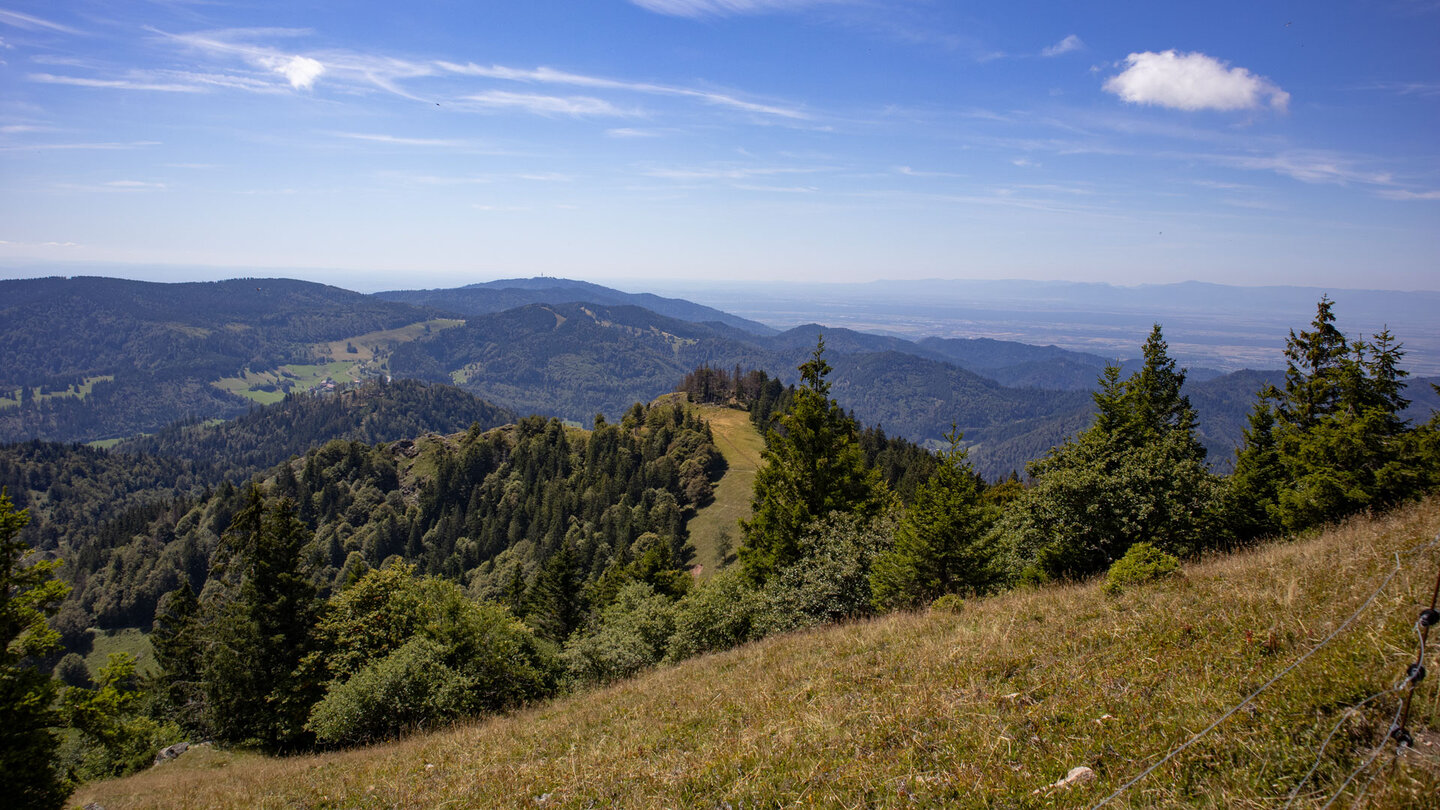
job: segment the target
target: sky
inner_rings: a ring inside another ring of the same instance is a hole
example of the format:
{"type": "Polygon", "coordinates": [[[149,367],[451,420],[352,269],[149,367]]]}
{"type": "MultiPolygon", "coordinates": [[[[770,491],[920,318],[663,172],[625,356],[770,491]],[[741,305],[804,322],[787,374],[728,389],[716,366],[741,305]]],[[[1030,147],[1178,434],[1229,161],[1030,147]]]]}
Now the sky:
{"type": "Polygon", "coordinates": [[[330,2],[245,0],[0,0],[0,275],[95,274],[166,280],[285,274],[364,290],[448,286],[503,277],[551,275],[592,280],[854,281],[953,278],[1312,285],[1347,288],[1440,290],[1440,2],[951,2],[947,0],[655,0],[330,2]]]}

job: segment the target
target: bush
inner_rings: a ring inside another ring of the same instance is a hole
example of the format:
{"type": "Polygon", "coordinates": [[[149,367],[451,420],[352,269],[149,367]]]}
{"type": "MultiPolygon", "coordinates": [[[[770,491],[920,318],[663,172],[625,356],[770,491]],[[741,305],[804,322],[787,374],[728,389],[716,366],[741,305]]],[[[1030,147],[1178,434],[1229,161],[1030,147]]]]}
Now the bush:
{"type": "Polygon", "coordinates": [[[1128,586],[1141,584],[1175,575],[1180,571],[1180,562],[1176,557],[1161,550],[1148,542],[1140,542],[1131,546],[1124,556],[1111,565],[1102,588],[1105,593],[1112,596],[1119,595],[1128,586]]]}
{"type": "Polygon", "coordinates": [[[306,727],[323,743],[355,744],[395,736],[403,732],[431,726],[444,720],[461,716],[470,708],[472,683],[445,663],[444,649],[429,639],[415,638],[384,658],[363,668],[347,680],[331,686],[324,697],[313,709],[306,727]]]}
{"type": "Polygon", "coordinates": [[[761,605],[759,593],[752,587],[737,566],[718,573],[708,581],[686,594],[676,605],[674,615],[674,632],[669,639],[666,660],[674,662],[697,655],[732,648],[755,638],[753,623],[761,605]]]}
{"type": "Polygon", "coordinates": [[[930,608],[932,612],[942,613],[955,615],[963,612],[964,604],[964,599],[957,594],[952,593],[945,594],[937,598],[931,603],[930,608]]]}
{"type": "Polygon", "coordinates": [[[871,614],[873,610],[870,572],[872,563],[882,548],[890,544],[894,534],[894,520],[887,517],[871,519],[852,513],[833,513],[828,517],[811,525],[803,542],[812,552],[781,570],[761,589],[762,607],[754,623],[759,637],[871,614]]]}
{"type": "Polygon", "coordinates": [[[626,586],[619,591],[614,602],[602,611],[598,631],[590,635],[573,638],[565,647],[562,660],[571,679],[579,683],[597,682],[606,683],[628,677],[657,662],[664,656],[668,641],[675,628],[675,603],[659,594],[647,583],[637,582],[626,586]]]}

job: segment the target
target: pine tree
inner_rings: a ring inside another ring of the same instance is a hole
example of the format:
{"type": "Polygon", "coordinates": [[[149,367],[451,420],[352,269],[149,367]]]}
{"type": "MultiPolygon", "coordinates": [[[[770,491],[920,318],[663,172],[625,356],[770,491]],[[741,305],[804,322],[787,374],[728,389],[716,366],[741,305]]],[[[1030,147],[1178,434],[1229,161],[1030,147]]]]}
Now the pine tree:
{"type": "Polygon", "coordinates": [[[762,465],[756,476],[752,498],[752,519],[740,522],[745,541],[738,552],[748,576],[755,582],[764,582],[770,575],[804,556],[803,538],[805,527],[835,511],[852,512],[864,517],[874,517],[886,502],[884,487],[877,471],[866,467],[855,423],[829,395],[830,385],[825,379],[831,369],[823,358],[824,342],[821,336],[810,360],[799,367],[803,383],[795,391],[792,407],[780,417],[778,426],[767,432],[762,465]]]}
{"type": "Polygon", "coordinates": [[[997,532],[1011,546],[1022,576],[1040,579],[1082,577],[1104,570],[1137,542],[1149,541],[1170,553],[1184,555],[1227,542],[1221,519],[1222,492],[1219,481],[1204,465],[1204,450],[1194,435],[1195,413],[1181,390],[1185,375],[1172,360],[1158,324],[1145,342],[1143,368],[1122,381],[1117,366],[1106,367],[1094,396],[1098,415],[1090,428],[1027,467],[1037,485],[1023,492],[997,525],[997,532]]]}
{"type": "Polygon", "coordinates": [[[961,442],[963,436],[953,425],[946,437],[950,447],[940,452],[940,461],[933,475],[919,487],[914,500],[898,527],[894,546],[875,560],[870,577],[873,598],[879,608],[911,608],[924,605],[947,593],[984,592],[997,582],[999,575],[989,533],[996,516],[995,511],[982,503],[980,488],[961,442]]]}
{"type": "Polygon", "coordinates": [[[6,491],[0,488],[0,774],[4,775],[6,803],[17,808],[59,808],[68,794],[52,764],[58,741],[51,728],[57,723],[52,708],[56,684],[47,671],[34,665],[34,659],[58,647],[58,634],[50,628],[45,618],[54,613],[70,589],[55,577],[58,559],[26,564],[30,548],[18,535],[30,520],[26,510],[16,511],[6,491]]]}
{"type": "Polygon", "coordinates": [[[157,606],[150,639],[161,673],[156,677],[161,711],[185,730],[206,735],[203,691],[201,687],[202,657],[200,604],[188,581],[177,589],[163,596],[157,606]]]}
{"type": "Polygon", "coordinates": [[[203,686],[217,738],[227,742],[258,745],[270,750],[284,750],[303,743],[305,722],[311,705],[318,699],[319,684],[305,681],[296,670],[312,645],[311,633],[320,604],[304,560],[310,534],[286,499],[268,505],[259,487],[251,485],[244,508],[235,515],[223,539],[218,570],[211,575],[230,585],[211,608],[203,686]]]}
{"type": "Polygon", "coordinates": [[[1401,415],[1410,402],[1403,396],[1405,371],[1399,365],[1405,353],[1387,329],[1374,336],[1374,343],[1348,340],[1334,324],[1333,302],[1322,296],[1310,330],[1290,333],[1286,349],[1287,367],[1284,388],[1264,392],[1275,401],[1274,441],[1284,480],[1271,499],[1266,492],[1245,493],[1244,498],[1259,501],[1275,511],[1286,529],[1298,530],[1365,509],[1386,506],[1420,491],[1431,477],[1417,458],[1415,436],[1401,415]]]}

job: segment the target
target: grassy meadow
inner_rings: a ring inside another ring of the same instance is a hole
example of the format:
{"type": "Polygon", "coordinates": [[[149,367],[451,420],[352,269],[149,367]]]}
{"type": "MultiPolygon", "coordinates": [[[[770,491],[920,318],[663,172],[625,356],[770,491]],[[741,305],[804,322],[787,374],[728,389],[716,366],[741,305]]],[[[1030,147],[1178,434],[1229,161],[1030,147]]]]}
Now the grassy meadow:
{"type": "Polygon", "coordinates": [[[727,464],[726,472],[715,487],[713,500],[697,512],[688,523],[691,545],[697,550],[693,562],[703,566],[702,578],[708,577],[724,565],[727,555],[732,555],[742,539],[737,521],[750,517],[754,478],[761,462],[764,440],[750,422],[748,412],[714,405],[695,406],[711,427],[715,444],[720,450],[727,464]]]}
{"type": "MultiPolygon", "coordinates": [[[[1018,591],[968,602],[959,613],[904,613],[782,636],[655,670],[617,685],[547,702],[521,711],[364,749],[278,759],[206,748],[129,778],[85,785],[69,802],[75,808],[94,801],[107,808],[770,807],[1088,807],[1215,720],[1346,622],[1392,572],[1396,552],[1429,542],[1440,529],[1440,498],[1374,519],[1356,519],[1327,531],[1188,564],[1178,577],[1108,597],[1095,582],[1018,591]],[[1066,789],[1047,787],[1081,764],[1095,770],[1097,779],[1066,789]]],[[[1316,773],[1295,798],[1297,807],[1348,806],[1431,808],[1440,792],[1440,677],[1421,682],[1408,723],[1418,745],[1397,760],[1386,746],[1371,767],[1344,784],[1384,737],[1397,704],[1394,693],[1350,709],[1401,680],[1418,647],[1413,625],[1440,571],[1439,545],[1406,556],[1398,572],[1350,626],[1260,697],[1108,805],[1114,807],[1183,806],[1253,808],[1282,806],[1318,757],[1316,773]]]]}

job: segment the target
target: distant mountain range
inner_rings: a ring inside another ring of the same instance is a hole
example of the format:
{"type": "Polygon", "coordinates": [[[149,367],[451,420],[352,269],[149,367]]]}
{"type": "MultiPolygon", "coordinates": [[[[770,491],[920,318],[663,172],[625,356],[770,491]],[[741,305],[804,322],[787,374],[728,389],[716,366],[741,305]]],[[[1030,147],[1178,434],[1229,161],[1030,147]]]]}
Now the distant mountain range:
{"type": "Polygon", "coordinates": [[[758,335],[773,335],[778,331],[761,323],[681,299],[661,297],[650,293],[628,293],[584,281],[545,277],[526,279],[507,279],[480,283],[449,289],[385,291],[373,294],[383,300],[433,307],[465,317],[495,313],[534,303],[552,304],[587,303],[613,306],[626,305],[638,306],[667,317],[699,323],[719,323],[758,335]]]}
{"type": "MultiPolygon", "coordinates": [[[[964,431],[978,469],[993,477],[1019,468],[1089,422],[1093,383],[1108,360],[1103,354],[987,338],[903,337],[806,322],[783,331],[684,300],[624,292],[583,282],[545,278],[500,281],[448,290],[396,291],[369,296],[309,282],[268,279],[189,284],[158,284],[83,277],[0,282],[0,440],[45,439],[76,442],[151,433],[178,419],[229,418],[322,381],[384,376],[447,383],[513,412],[555,415],[586,425],[598,412],[615,419],[631,404],[671,391],[685,373],[698,366],[760,368],[788,383],[824,334],[835,398],[862,421],[917,441],[936,441],[954,423],[964,431]]],[[[1257,390],[1280,379],[1278,372],[1193,369],[1186,389],[1200,414],[1200,435],[1219,467],[1228,465],[1257,390]]],[[[1415,381],[1411,417],[1426,418],[1439,401],[1422,381],[1415,381]]]]}

